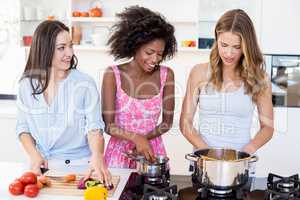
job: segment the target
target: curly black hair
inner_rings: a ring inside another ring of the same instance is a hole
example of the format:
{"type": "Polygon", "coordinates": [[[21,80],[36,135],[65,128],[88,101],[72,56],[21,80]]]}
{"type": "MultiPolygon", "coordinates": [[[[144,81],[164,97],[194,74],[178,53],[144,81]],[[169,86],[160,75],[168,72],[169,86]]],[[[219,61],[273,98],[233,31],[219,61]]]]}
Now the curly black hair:
{"type": "Polygon", "coordinates": [[[177,44],[176,39],[174,34],[175,30],[173,26],[169,23],[166,20],[161,14],[154,12],[147,8],[138,6],[132,6],[127,8],[122,12],[115,15],[121,20],[112,27],[112,33],[107,43],[110,47],[110,54],[114,56],[116,59],[129,58],[135,55],[135,54],[140,47],[156,39],[162,39],[165,43],[165,48],[162,57],[162,61],[168,58],[168,59],[172,58],[177,50],[177,44]]]}

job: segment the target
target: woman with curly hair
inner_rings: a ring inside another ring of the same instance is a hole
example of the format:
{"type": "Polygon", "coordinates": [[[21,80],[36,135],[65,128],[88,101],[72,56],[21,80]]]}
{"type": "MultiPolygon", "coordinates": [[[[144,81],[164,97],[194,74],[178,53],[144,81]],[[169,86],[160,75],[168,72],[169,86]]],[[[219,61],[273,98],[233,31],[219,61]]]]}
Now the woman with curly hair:
{"type": "Polygon", "coordinates": [[[176,40],[174,34],[174,27],[165,20],[163,16],[146,8],[137,6],[132,6],[117,15],[121,20],[113,27],[114,30],[108,41],[111,49],[110,53],[117,59],[129,59],[128,62],[118,65],[111,66],[107,68],[103,78],[102,89],[102,109],[106,132],[111,136],[105,152],[105,158],[106,162],[109,167],[136,168],[136,162],[127,158],[123,153],[129,151],[136,150],[138,154],[144,155],[147,160],[153,161],[156,155],[166,155],[166,153],[161,135],[166,132],[171,128],[173,120],[174,104],[174,76],[173,71],[169,68],[160,64],[164,60],[172,58],[177,50],[176,40]],[[161,114],[162,109],[162,121],[158,124],[158,120],[161,114]]]}
{"type": "Polygon", "coordinates": [[[263,57],[258,45],[253,24],[248,15],[243,10],[237,9],[226,12],[218,21],[215,28],[215,42],[212,48],[210,56],[209,63],[201,64],[196,65],[190,73],[180,119],[180,129],[186,139],[193,145],[195,149],[201,149],[210,147],[229,148],[243,151],[252,154],[270,140],[273,134],[273,114],[271,84],[264,69],[264,64],[263,57]],[[252,140],[250,132],[253,114],[256,105],[260,123],[260,129],[252,140]],[[197,107],[199,104],[199,130],[197,131],[193,125],[193,120],[197,107]]]}

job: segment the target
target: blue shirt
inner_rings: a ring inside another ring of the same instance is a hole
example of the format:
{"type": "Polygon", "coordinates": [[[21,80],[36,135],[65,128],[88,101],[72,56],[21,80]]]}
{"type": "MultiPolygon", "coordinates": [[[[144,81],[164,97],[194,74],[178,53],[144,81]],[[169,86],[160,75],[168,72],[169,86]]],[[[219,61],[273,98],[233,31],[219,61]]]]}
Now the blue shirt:
{"type": "Polygon", "coordinates": [[[33,96],[29,78],[25,78],[20,81],[18,97],[18,115],[17,119],[16,132],[18,136],[24,132],[30,133],[36,142],[36,146],[45,159],[78,159],[90,156],[90,151],[87,139],[87,133],[92,130],[97,129],[103,130],[104,124],[101,116],[99,94],[94,80],[87,75],[73,68],[66,78],[60,81],[57,94],[53,99],[49,106],[45,100],[43,94],[33,96]]]}

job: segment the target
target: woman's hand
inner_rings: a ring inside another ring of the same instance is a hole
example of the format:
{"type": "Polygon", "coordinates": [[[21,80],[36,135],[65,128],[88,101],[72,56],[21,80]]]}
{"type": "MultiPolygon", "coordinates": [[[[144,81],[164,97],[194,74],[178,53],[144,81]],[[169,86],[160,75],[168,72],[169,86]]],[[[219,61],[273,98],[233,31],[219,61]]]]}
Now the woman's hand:
{"type": "Polygon", "coordinates": [[[151,162],[154,162],[156,159],[153,151],[149,142],[146,137],[145,137],[141,135],[136,134],[134,137],[133,142],[134,142],[136,147],[137,153],[144,155],[147,160],[151,162]]]}
{"type": "Polygon", "coordinates": [[[30,160],[30,167],[31,171],[32,171],[38,175],[42,175],[41,168],[46,168],[47,170],[48,166],[48,161],[43,158],[40,153],[37,152],[37,154],[33,155],[30,160]]]}
{"type": "Polygon", "coordinates": [[[98,179],[100,182],[105,183],[106,186],[111,186],[112,184],[112,176],[107,167],[105,163],[104,164],[104,160],[103,156],[94,156],[92,155],[90,162],[90,168],[85,178],[86,179],[88,179],[92,174],[92,172],[96,179],[98,179]]]}
{"type": "Polygon", "coordinates": [[[257,150],[250,142],[249,144],[245,145],[242,150],[242,151],[250,154],[250,155],[254,154],[257,150]]]}

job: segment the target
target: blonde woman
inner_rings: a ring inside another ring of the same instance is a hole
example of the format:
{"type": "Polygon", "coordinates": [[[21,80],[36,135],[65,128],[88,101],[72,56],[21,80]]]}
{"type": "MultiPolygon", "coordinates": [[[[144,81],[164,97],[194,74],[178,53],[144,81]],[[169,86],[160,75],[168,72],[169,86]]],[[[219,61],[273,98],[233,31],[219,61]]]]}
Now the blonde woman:
{"type": "Polygon", "coordinates": [[[250,18],[243,10],[237,9],[226,12],[218,21],[215,28],[215,42],[212,48],[210,56],[209,63],[195,65],[190,73],[180,119],[180,129],[186,139],[193,145],[195,149],[201,149],[209,147],[229,148],[243,151],[252,154],[270,140],[273,134],[273,113],[271,88],[271,84],[267,77],[264,67],[263,57],[258,45],[253,24],[250,18]],[[255,137],[251,139],[250,132],[253,112],[256,105],[260,123],[260,128],[255,137]],[[193,119],[198,105],[199,107],[199,128],[197,131],[193,124],[193,119]]]}

